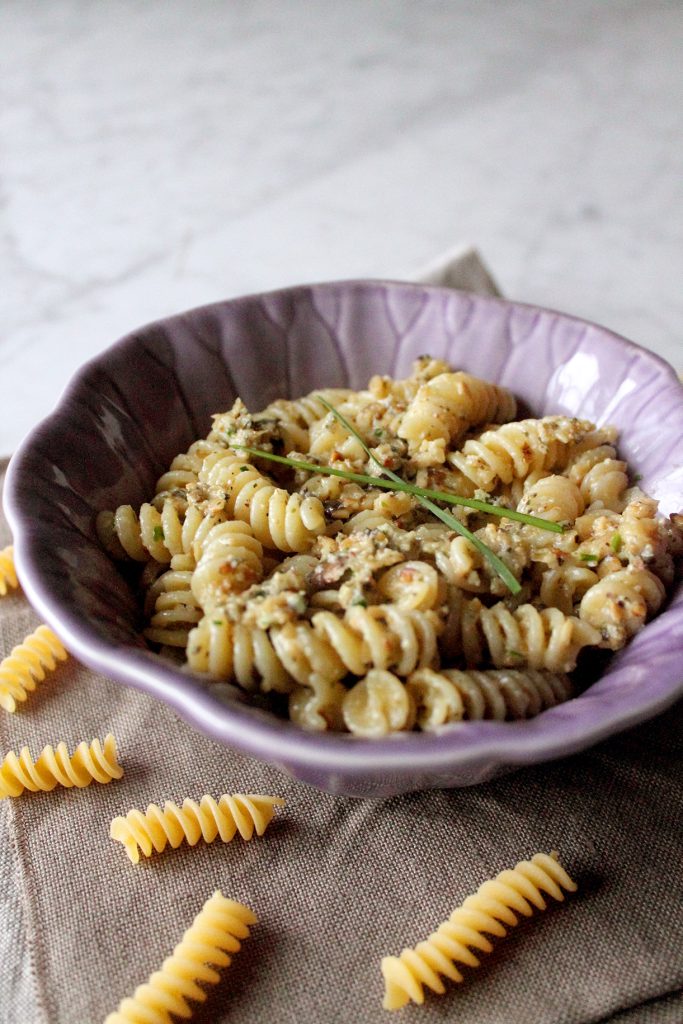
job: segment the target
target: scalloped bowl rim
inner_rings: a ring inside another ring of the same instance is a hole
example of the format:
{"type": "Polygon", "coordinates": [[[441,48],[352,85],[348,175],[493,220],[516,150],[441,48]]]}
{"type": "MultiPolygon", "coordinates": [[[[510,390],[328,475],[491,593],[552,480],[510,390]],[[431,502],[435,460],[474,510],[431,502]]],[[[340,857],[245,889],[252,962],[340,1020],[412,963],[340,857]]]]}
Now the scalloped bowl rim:
{"type": "MultiPolygon", "coordinates": [[[[148,652],[110,645],[91,632],[88,622],[71,616],[52,595],[32,550],[30,518],[23,513],[19,494],[23,463],[27,453],[50,436],[72,398],[85,386],[90,368],[105,363],[110,355],[148,330],[199,312],[269,296],[290,295],[315,289],[373,286],[397,286],[443,293],[446,287],[385,279],[354,279],[329,282],[317,282],[260,292],[206,304],[159,319],[132,331],[83,364],[71,379],[53,411],[26,436],[9,463],[3,501],[13,537],[16,568],[26,597],[75,657],[93,670],[171,704],[185,719],[209,737],[261,759],[291,769],[292,764],[343,772],[345,776],[388,769],[399,776],[440,769],[446,771],[494,757],[498,763],[521,766],[565,757],[655,715],[672,705],[683,693],[683,681],[637,695],[631,692],[628,703],[608,706],[595,715],[600,679],[572,701],[576,714],[571,718],[561,715],[563,704],[548,710],[538,717],[519,722],[486,721],[455,723],[431,733],[400,733],[379,739],[365,739],[345,734],[305,732],[287,721],[255,714],[239,703],[222,703],[198,686],[194,678],[148,652]]],[[[678,382],[674,369],[663,358],[601,325],[570,314],[529,303],[515,302],[497,297],[469,296],[479,302],[529,310],[585,325],[618,342],[678,382]]],[[[615,671],[613,662],[605,676],[615,671]]]]}

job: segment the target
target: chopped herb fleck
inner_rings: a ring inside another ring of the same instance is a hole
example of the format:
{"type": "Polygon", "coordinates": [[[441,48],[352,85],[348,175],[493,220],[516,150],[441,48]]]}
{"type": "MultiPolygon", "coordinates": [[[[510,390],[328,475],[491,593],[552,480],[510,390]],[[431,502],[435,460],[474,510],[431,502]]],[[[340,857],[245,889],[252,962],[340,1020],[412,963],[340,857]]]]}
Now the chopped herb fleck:
{"type": "Polygon", "coordinates": [[[520,652],[513,649],[507,649],[507,656],[515,658],[521,659],[525,656],[520,652]]]}
{"type": "Polygon", "coordinates": [[[366,599],[362,597],[358,597],[351,602],[352,606],[357,606],[366,608],[369,605],[366,599]]]}
{"type": "Polygon", "coordinates": [[[239,472],[249,471],[248,470],[250,467],[247,465],[243,465],[239,467],[239,472]]]}
{"type": "Polygon", "coordinates": [[[380,438],[382,437],[384,433],[383,429],[379,428],[378,428],[373,431],[375,437],[380,438]]]}
{"type": "Polygon", "coordinates": [[[216,626],[221,626],[223,625],[223,621],[221,620],[213,620],[213,624],[216,626]]]}
{"type": "Polygon", "coordinates": [[[589,563],[595,564],[599,561],[598,557],[595,553],[587,552],[582,552],[579,557],[581,561],[589,563]]]}
{"type": "Polygon", "coordinates": [[[635,473],[632,478],[634,484],[640,482],[642,479],[642,474],[638,473],[635,473]]]}
{"type": "Polygon", "coordinates": [[[164,530],[162,526],[155,526],[153,530],[153,537],[155,541],[160,541],[164,540],[164,530]]]}
{"type": "Polygon", "coordinates": [[[622,539],[621,535],[617,531],[612,536],[610,544],[612,551],[616,554],[621,550],[622,544],[622,539]]]}

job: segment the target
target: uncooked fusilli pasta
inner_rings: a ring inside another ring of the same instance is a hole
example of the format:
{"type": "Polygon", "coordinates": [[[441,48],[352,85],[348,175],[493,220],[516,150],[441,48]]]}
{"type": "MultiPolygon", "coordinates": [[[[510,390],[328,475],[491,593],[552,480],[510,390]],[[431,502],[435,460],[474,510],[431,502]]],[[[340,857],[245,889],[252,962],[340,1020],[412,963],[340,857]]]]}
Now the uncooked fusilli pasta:
{"type": "Polygon", "coordinates": [[[14,557],[13,548],[11,545],[0,550],[0,596],[4,596],[10,588],[15,588],[19,585],[14,564],[14,557]]]}
{"type": "Polygon", "coordinates": [[[593,650],[617,651],[662,607],[683,550],[681,516],[659,517],[656,502],[640,490],[616,449],[616,429],[562,414],[515,421],[516,399],[506,390],[425,355],[404,380],[375,375],[365,390],[327,389],[295,399],[280,399],[252,414],[240,399],[214,419],[210,433],[174,459],[149,502],[101,513],[96,524],[103,544],[114,557],[140,562],[147,639],[165,654],[185,647],[188,668],[206,679],[233,682],[307,730],[342,730],[366,737],[404,730],[446,728],[479,716],[500,721],[533,716],[574,695],[593,650]]]}
{"type": "Polygon", "coordinates": [[[387,956],[382,960],[381,967],[385,983],[384,1009],[398,1009],[410,1001],[420,1004],[424,1003],[424,988],[443,995],[445,989],[441,975],[455,982],[462,982],[463,976],[455,964],[477,967],[480,961],[470,948],[486,953],[492,952],[493,946],[485,934],[503,938],[507,929],[518,924],[518,914],[529,918],[535,909],[546,910],[545,894],[560,902],[564,900],[564,891],[576,892],[576,885],[558,862],[556,854],[538,853],[529,860],[519,862],[514,869],[504,871],[481,885],[475,894],[468,897],[434,933],[414,948],[405,948],[399,956],[387,956]]]}
{"type": "Polygon", "coordinates": [[[111,838],[122,843],[131,861],[137,863],[141,853],[150,858],[153,850],[160,854],[169,844],[175,850],[183,841],[192,847],[201,839],[210,844],[218,837],[224,842],[230,842],[238,832],[244,840],[250,840],[254,833],[261,836],[272,819],[275,807],[284,805],[284,799],[270,796],[253,794],[225,794],[217,801],[209,795],[204,795],[198,803],[188,798],[179,806],[169,801],[165,803],[163,809],[154,804],[149,804],[145,813],[135,809],[112,821],[110,832],[111,838]]]}
{"type": "Polygon", "coordinates": [[[36,760],[32,760],[28,747],[23,747],[18,755],[11,750],[0,764],[0,799],[19,796],[27,789],[33,792],[53,790],[57,785],[82,788],[94,781],[104,784],[122,777],[123,771],[117,760],[116,741],[109,733],[102,744],[95,738],[89,745],[84,741],[78,745],[73,755],[69,755],[66,743],[60,742],[56,748],[46,745],[36,760]]]}
{"type": "Polygon", "coordinates": [[[59,661],[66,659],[67,653],[58,637],[45,625],[41,625],[20,644],[16,646],[8,656],[0,662],[0,706],[10,713],[16,711],[16,703],[26,701],[29,692],[35,690],[36,684],[44,679],[47,672],[53,671],[59,661]]]}
{"type": "Polygon", "coordinates": [[[249,937],[249,928],[258,922],[256,915],[246,906],[223,896],[220,891],[216,891],[206,902],[169,957],[164,961],[160,970],[153,973],[148,982],[138,986],[132,997],[123,999],[117,1010],[106,1017],[105,1024],[172,1024],[173,1016],[189,1019],[194,1014],[190,1002],[204,1002],[208,996],[200,984],[216,985],[220,979],[218,968],[225,968],[231,963],[232,955],[240,950],[242,941],[249,937]]]}

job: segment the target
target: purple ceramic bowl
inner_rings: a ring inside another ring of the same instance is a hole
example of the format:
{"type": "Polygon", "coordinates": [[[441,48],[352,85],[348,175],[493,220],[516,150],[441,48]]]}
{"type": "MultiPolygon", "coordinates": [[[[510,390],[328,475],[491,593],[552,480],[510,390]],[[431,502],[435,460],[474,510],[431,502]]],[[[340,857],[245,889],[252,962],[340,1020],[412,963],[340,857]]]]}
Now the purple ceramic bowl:
{"type": "Polygon", "coordinates": [[[168,663],[146,647],[140,635],[140,614],[134,593],[97,542],[94,526],[97,511],[146,500],[173,456],[209,430],[211,413],[228,408],[238,393],[253,410],[280,396],[296,396],[322,386],[363,387],[374,372],[405,376],[417,355],[427,353],[512,389],[534,414],[563,413],[616,424],[621,433],[620,449],[666,514],[679,510],[683,488],[683,391],[672,369],[654,355],[600,327],[555,312],[428,286],[361,280],[300,287],[213,304],[144,327],[114,345],[80,370],[54,413],[29,436],[11,462],[5,500],[14,539],[18,574],[30,601],[78,659],[99,672],[163,699],[208,736],[280,767],[293,776],[330,792],[366,797],[382,797],[421,788],[463,786],[481,782],[511,768],[565,756],[660,712],[682,693],[683,594],[680,587],[666,609],[611,661],[608,671],[580,696],[529,721],[459,723],[434,734],[399,734],[376,742],[340,734],[309,734],[237,699],[168,663]]]}

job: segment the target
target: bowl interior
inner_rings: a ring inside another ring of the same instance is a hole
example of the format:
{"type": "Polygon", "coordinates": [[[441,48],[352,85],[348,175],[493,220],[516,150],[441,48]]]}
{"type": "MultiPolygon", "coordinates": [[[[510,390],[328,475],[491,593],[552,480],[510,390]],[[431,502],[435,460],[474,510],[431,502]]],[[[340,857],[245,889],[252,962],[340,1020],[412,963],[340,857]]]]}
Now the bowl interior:
{"type": "Polygon", "coordinates": [[[620,450],[667,514],[678,509],[682,487],[683,392],[671,368],[657,357],[599,327],[554,312],[433,287],[383,282],[345,282],[296,288],[212,305],[141,328],[86,365],[73,381],[56,412],[29,437],[11,463],[5,503],[15,536],[18,571],[30,599],[76,655],[92,667],[168,700],[196,725],[219,739],[268,758],[339,761],[339,771],[365,771],[376,762],[404,771],[406,755],[437,777],[438,769],[505,750],[507,758],[519,763],[567,753],[666,706],[682,688],[675,650],[683,634],[683,596],[679,590],[664,613],[611,663],[609,671],[581,697],[525,723],[467,723],[435,735],[413,734],[362,743],[346,735],[310,735],[245,703],[232,687],[210,687],[149,651],[142,640],[139,604],[128,579],[100,548],[93,525],[98,512],[125,502],[137,506],[153,493],[154,484],[174,456],[209,431],[212,414],[229,408],[237,394],[255,411],[278,397],[295,397],[321,386],[365,387],[372,373],[407,376],[414,359],[425,352],[513,390],[533,415],[562,413],[615,424],[620,429],[620,450]]]}

